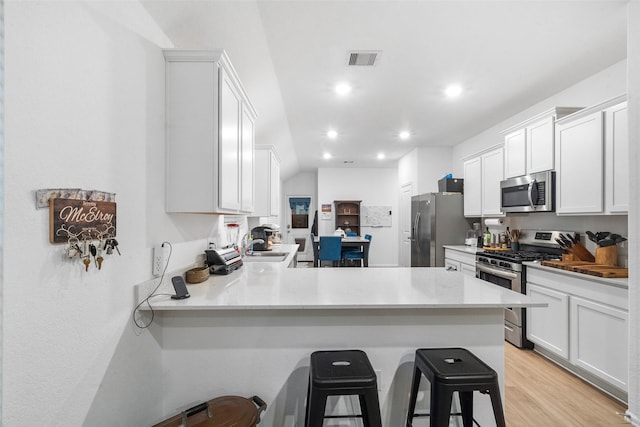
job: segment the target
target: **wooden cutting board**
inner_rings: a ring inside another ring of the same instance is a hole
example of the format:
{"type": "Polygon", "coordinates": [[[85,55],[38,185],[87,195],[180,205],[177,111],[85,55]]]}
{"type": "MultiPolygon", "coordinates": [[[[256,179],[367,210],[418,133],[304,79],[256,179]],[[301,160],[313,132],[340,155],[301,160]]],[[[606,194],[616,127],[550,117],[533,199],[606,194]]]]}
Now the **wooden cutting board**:
{"type": "Polygon", "coordinates": [[[628,277],[628,269],[626,268],[596,264],[592,262],[578,261],[542,261],[541,265],[590,275],[607,278],[624,278],[628,277]]]}

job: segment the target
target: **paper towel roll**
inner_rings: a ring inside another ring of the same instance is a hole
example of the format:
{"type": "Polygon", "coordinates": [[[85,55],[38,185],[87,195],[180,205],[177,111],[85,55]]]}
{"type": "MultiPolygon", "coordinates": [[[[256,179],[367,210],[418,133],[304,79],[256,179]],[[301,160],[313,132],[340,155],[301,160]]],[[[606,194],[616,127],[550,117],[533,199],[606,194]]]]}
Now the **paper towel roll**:
{"type": "Polygon", "coordinates": [[[499,226],[503,225],[504,222],[503,219],[499,218],[487,218],[489,219],[485,219],[485,224],[487,227],[494,226],[499,226]]]}

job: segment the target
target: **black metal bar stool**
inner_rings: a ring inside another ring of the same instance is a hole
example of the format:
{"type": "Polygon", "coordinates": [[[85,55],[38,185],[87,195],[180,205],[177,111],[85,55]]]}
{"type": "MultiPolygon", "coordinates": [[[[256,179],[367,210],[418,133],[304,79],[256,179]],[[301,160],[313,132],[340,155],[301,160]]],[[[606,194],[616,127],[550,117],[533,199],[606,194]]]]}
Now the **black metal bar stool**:
{"type": "Polygon", "coordinates": [[[469,351],[462,348],[435,348],[433,349],[420,349],[416,350],[414,373],[411,390],[406,426],[411,427],[414,416],[420,416],[414,413],[421,375],[425,376],[431,384],[430,407],[430,427],[447,427],[449,423],[453,393],[457,391],[460,399],[461,413],[464,427],[471,427],[473,423],[473,391],[479,391],[490,396],[497,427],[505,427],[505,420],[501,400],[497,374],[494,370],[469,351]]]}
{"type": "Polygon", "coordinates": [[[365,352],[358,350],[343,350],[341,351],[318,351],[311,354],[305,427],[322,427],[324,418],[351,418],[362,417],[365,427],[382,427],[378,395],[376,374],[365,352]],[[339,395],[358,395],[360,405],[361,415],[343,415],[325,416],[326,402],[328,396],[336,396],[339,395]]]}

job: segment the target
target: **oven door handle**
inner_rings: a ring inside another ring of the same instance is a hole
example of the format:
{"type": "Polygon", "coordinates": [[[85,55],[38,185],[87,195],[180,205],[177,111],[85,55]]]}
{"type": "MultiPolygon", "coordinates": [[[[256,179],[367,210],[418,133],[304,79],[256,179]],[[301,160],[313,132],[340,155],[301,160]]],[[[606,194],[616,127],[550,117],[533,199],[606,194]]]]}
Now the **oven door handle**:
{"type": "Polygon", "coordinates": [[[476,272],[484,272],[491,273],[498,276],[507,278],[512,279],[516,279],[518,278],[518,274],[503,270],[482,265],[477,264],[476,267],[476,272]]]}

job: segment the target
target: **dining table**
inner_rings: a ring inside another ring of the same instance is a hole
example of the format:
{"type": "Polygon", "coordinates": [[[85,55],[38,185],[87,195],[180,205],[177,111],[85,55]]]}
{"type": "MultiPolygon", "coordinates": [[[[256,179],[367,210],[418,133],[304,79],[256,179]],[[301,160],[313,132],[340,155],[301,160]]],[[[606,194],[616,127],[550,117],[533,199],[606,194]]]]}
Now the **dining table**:
{"type": "MultiPolygon", "coordinates": [[[[368,268],[368,258],[370,245],[370,241],[361,236],[349,237],[342,237],[342,249],[347,248],[359,250],[363,252],[363,266],[368,268]]],[[[320,263],[318,254],[319,248],[320,236],[315,236],[313,242],[314,267],[319,267],[320,263]]]]}

